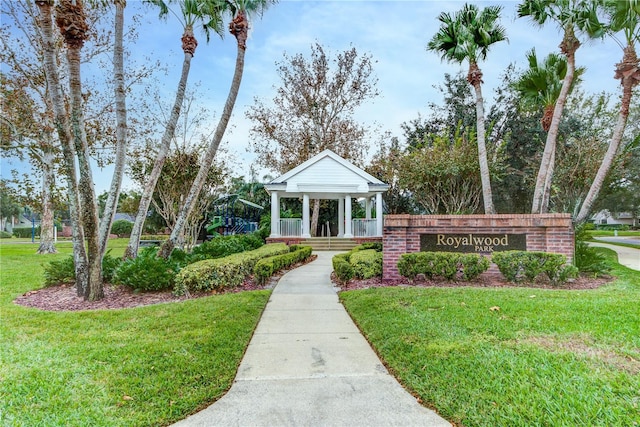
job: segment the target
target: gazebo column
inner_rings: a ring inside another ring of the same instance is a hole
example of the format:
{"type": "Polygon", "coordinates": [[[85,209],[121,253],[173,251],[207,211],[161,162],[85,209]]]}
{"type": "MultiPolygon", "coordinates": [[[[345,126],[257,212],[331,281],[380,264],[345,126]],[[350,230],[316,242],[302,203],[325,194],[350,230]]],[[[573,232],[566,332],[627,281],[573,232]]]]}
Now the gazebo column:
{"type": "Polygon", "coordinates": [[[309,194],[303,194],[302,218],[302,238],[311,238],[310,231],[310,226],[309,203],[309,194]]]}
{"type": "Polygon", "coordinates": [[[279,196],[277,191],[271,191],[271,232],[270,237],[280,237],[280,215],[279,196]]]}
{"type": "Polygon", "coordinates": [[[351,195],[346,195],[344,200],[345,202],[345,229],[344,238],[353,238],[352,229],[352,216],[351,212],[352,210],[351,199],[351,195]]]}
{"type": "Polygon", "coordinates": [[[383,205],[382,192],[378,192],[376,195],[376,236],[383,236],[383,205]]]}
{"type": "Polygon", "coordinates": [[[344,237],[344,219],[345,207],[344,198],[340,197],[338,201],[338,232],[337,237],[344,237]]]}

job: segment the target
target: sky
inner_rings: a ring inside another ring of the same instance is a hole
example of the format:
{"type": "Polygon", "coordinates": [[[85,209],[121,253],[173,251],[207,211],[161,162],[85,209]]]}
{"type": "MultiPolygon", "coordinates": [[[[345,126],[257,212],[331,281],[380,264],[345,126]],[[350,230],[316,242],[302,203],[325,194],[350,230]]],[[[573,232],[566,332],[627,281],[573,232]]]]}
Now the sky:
{"type": "MultiPolygon", "coordinates": [[[[380,96],[357,109],[356,118],[364,123],[376,123],[402,140],[401,123],[429,114],[428,103],[441,103],[441,95],[436,87],[444,82],[444,75],[466,72],[468,65],[443,62],[438,54],[426,51],[426,45],[439,28],[437,17],[442,11],[455,12],[464,5],[464,1],[302,1],[282,0],[265,11],[264,15],[252,17],[250,35],[247,44],[243,80],[230,124],[223,141],[238,161],[235,173],[247,176],[256,156],[249,151],[250,123],[244,116],[256,97],[268,104],[280,83],[275,64],[282,61],[284,52],[290,56],[300,53],[309,55],[312,44],[319,42],[331,56],[354,46],[358,53],[372,55],[380,96]]],[[[487,110],[493,103],[493,89],[497,87],[506,68],[512,62],[521,70],[526,66],[525,53],[534,46],[540,59],[551,52],[559,52],[560,30],[551,22],[541,29],[526,18],[517,18],[517,1],[473,2],[480,7],[503,5],[501,24],[505,27],[508,41],[492,45],[487,60],[479,63],[484,75],[483,92],[487,110]]],[[[172,104],[182,65],[183,55],[180,47],[181,25],[174,16],[158,21],[156,10],[138,1],[128,0],[126,15],[142,14],[137,43],[129,46],[132,55],[140,60],[145,57],[161,60],[168,68],[167,74],[162,76],[161,95],[167,105],[172,104]]],[[[213,33],[208,44],[204,33],[196,31],[199,44],[191,64],[189,87],[199,83],[199,101],[218,117],[226,100],[235,64],[236,40],[229,34],[222,40],[213,33]]],[[[607,92],[619,94],[619,82],[613,78],[614,65],[622,58],[622,50],[613,39],[585,42],[576,55],[577,66],[587,67],[582,88],[589,93],[607,92]]],[[[96,178],[96,189],[98,194],[108,188],[110,179],[96,178]]],[[[109,177],[110,169],[96,170],[96,175],[109,177]]],[[[217,122],[213,120],[209,127],[214,128],[217,122]]],[[[133,188],[128,180],[124,187],[133,188]]]]}

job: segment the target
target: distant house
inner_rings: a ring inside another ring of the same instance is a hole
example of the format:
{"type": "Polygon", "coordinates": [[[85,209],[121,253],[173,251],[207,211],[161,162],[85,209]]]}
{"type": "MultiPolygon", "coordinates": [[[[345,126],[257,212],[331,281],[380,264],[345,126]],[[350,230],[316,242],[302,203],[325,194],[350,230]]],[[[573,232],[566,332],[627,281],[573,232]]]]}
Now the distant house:
{"type": "Polygon", "coordinates": [[[597,225],[627,225],[631,227],[637,227],[639,224],[639,220],[633,214],[629,212],[613,213],[608,210],[601,210],[591,217],[591,221],[597,225]]]}

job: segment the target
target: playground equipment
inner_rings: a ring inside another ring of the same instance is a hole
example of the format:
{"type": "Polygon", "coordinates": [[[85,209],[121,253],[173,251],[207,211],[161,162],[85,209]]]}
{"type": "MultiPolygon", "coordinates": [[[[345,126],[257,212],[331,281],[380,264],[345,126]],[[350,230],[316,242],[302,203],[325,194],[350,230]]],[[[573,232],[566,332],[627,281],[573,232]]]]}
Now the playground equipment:
{"type": "Polygon", "coordinates": [[[257,230],[261,213],[264,208],[262,206],[240,198],[238,194],[233,194],[221,197],[214,202],[212,206],[213,215],[209,224],[206,226],[207,234],[211,235],[216,233],[224,235],[235,234],[244,234],[253,232],[257,230]]]}

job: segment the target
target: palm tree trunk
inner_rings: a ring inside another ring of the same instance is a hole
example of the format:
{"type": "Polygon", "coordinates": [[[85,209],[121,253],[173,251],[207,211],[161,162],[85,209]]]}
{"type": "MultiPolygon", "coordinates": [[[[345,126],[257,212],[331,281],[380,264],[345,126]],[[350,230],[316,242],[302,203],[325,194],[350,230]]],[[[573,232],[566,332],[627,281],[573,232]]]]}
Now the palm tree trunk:
{"type": "Polygon", "coordinates": [[[73,142],[73,138],[69,126],[57,68],[56,54],[52,26],[52,10],[53,0],[41,0],[36,2],[40,12],[39,20],[42,35],[43,53],[43,59],[52,107],[54,111],[54,122],[61,144],[63,155],[63,167],[66,179],[69,204],[69,210],[72,226],[73,253],[76,277],[76,287],[78,296],[83,296],[88,284],[87,255],[84,243],[84,233],[80,208],[73,142]]]}
{"type": "Polygon", "coordinates": [[[117,209],[126,160],[127,144],[127,121],[126,98],[124,83],[123,37],[125,0],[114,0],[115,9],[114,48],[114,85],[116,112],[116,150],[114,172],[103,215],[100,223],[99,234],[100,254],[104,256],[113,219],[117,209]]]}
{"type": "Polygon", "coordinates": [[[622,64],[626,64],[630,65],[628,72],[624,73],[616,73],[621,77],[623,90],[620,109],[617,122],[608,148],[578,214],[574,221],[579,223],[585,221],[588,217],[608,173],[611,168],[616,155],[619,151],[628,116],[634,86],[640,83],[640,63],[636,55],[633,45],[628,45],[624,51],[623,61],[618,66],[622,64]]]}
{"type": "Polygon", "coordinates": [[[554,164],[552,157],[556,150],[556,145],[560,122],[566,101],[571,88],[574,77],[575,69],[575,51],[566,53],[567,61],[567,71],[561,89],[560,93],[556,102],[553,115],[547,136],[534,191],[531,211],[533,214],[540,213],[545,213],[548,206],[549,191],[545,191],[547,182],[551,182],[554,170],[554,164]]]}
{"type": "Polygon", "coordinates": [[[82,210],[83,225],[87,247],[88,273],[89,277],[88,286],[85,290],[85,299],[91,301],[101,300],[104,296],[101,268],[101,254],[98,231],[99,225],[98,212],[87,142],[83,115],[80,67],[80,48],[69,48],[67,50],[67,59],[69,66],[69,75],[71,114],[71,123],[79,169],[79,193],[82,210]]]}
{"type": "Polygon", "coordinates": [[[169,239],[163,244],[159,252],[159,256],[163,258],[168,258],[173,250],[179,237],[181,236],[187,220],[192,210],[206,180],[214,158],[225,132],[233,110],[242,79],[246,46],[246,41],[248,26],[244,12],[240,11],[230,25],[231,32],[237,38],[237,53],[235,69],[230,90],[219,122],[213,137],[205,154],[202,160],[200,168],[181,209],[169,239]]]}
{"type": "MultiPolygon", "coordinates": [[[[549,212],[549,207],[551,191],[551,185],[553,178],[553,173],[548,173],[545,180],[543,197],[542,199],[541,212],[549,212]]],[[[549,167],[550,170],[554,170],[556,153],[557,152],[553,151],[551,157],[549,167]]]]}
{"type": "Polygon", "coordinates": [[[494,214],[495,212],[492,196],[492,192],[490,180],[490,173],[488,164],[485,140],[484,112],[482,91],[480,81],[476,80],[473,85],[475,90],[476,100],[477,130],[477,141],[480,171],[483,195],[484,209],[484,214],[494,214]]]}
{"type": "Polygon", "coordinates": [[[132,230],[129,242],[124,255],[124,259],[131,258],[135,258],[138,252],[140,239],[143,231],[143,227],[155,188],[167,156],[181,110],[183,102],[190,68],[190,64],[193,57],[193,51],[185,51],[181,77],[178,86],[174,103],[169,120],[166,126],[154,164],[153,168],[146,183],[141,196],[138,212],[132,230]]]}
{"type": "MultiPolygon", "coordinates": [[[[39,247],[37,253],[40,254],[50,254],[57,253],[54,240],[54,230],[53,207],[51,192],[54,185],[54,172],[53,168],[54,162],[54,155],[50,145],[50,139],[43,151],[42,166],[43,173],[42,182],[42,215],[40,239],[39,247]]],[[[49,140],[51,135],[47,134],[49,140]]]]}

